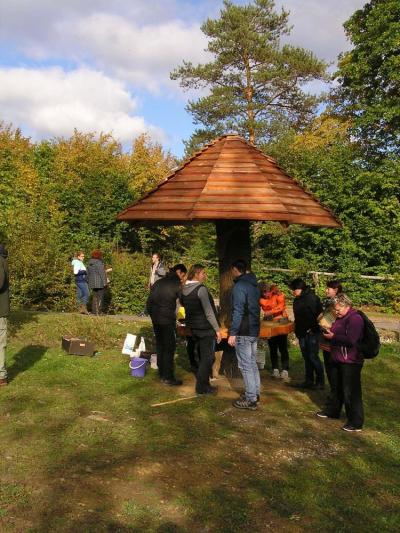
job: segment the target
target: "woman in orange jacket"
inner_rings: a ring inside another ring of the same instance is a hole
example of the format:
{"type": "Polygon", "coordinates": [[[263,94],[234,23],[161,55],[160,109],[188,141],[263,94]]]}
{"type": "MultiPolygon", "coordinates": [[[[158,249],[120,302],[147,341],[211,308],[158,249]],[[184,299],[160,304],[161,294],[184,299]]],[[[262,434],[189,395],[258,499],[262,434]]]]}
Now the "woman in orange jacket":
{"type": "MultiPolygon", "coordinates": [[[[280,378],[285,381],[289,381],[289,358],[287,336],[285,334],[269,338],[268,342],[271,360],[272,370],[272,377],[276,378],[280,378]],[[278,349],[281,357],[281,372],[279,371],[278,356],[278,349]]],[[[277,285],[273,284],[268,288],[262,291],[262,296],[259,301],[261,307],[264,314],[264,320],[270,320],[277,321],[288,318],[285,301],[285,297],[277,285]]]]}

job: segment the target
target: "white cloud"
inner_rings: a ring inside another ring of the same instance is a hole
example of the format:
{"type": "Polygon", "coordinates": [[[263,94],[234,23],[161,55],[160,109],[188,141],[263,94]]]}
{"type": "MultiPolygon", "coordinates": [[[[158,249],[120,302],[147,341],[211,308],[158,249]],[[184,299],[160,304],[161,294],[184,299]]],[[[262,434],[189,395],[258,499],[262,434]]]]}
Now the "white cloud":
{"type": "Polygon", "coordinates": [[[67,72],[58,67],[38,70],[21,68],[0,69],[0,115],[2,119],[15,125],[23,125],[30,131],[35,133],[34,137],[41,138],[52,136],[69,136],[75,128],[83,132],[110,132],[123,143],[127,143],[141,133],[147,131],[155,138],[161,141],[166,140],[163,132],[159,129],[147,124],[143,117],[134,114],[137,109],[137,102],[125,88],[122,83],[112,79],[99,72],[83,68],[67,72]]]}
{"type": "Polygon", "coordinates": [[[139,26],[118,16],[106,14],[94,14],[80,20],[72,26],[63,25],[59,34],[71,36],[68,41],[80,44],[80,50],[75,49],[75,53],[79,54],[83,49],[90,60],[108,72],[112,72],[120,78],[156,93],[161,87],[169,86],[169,72],[175,67],[181,64],[184,59],[190,59],[196,62],[206,59],[204,49],[207,44],[206,40],[200,29],[198,24],[187,25],[178,20],[173,20],[159,24],[139,26]]]}
{"type": "Polygon", "coordinates": [[[289,22],[293,27],[289,40],[294,44],[313,51],[317,56],[330,62],[336,62],[339,53],[349,48],[349,44],[344,33],[343,24],[356,10],[361,8],[366,2],[366,0],[276,0],[276,7],[280,9],[283,6],[286,10],[290,11],[289,22]]]}
{"type": "MultiPolygon", "coordinates": [[[[208,15],[216,17],[223,2],[179,0],[89,0],[15,0],[2,7],[2,23],[0,27],[0,41],[23,52],[27,59],[43,62],[72,63],[76,66],[89,65],[121,80],[154,93],[180,92],[178,83],[169,81],[169,72],[182,63],[183,59],[198,62],[206,61],[206,39],[199,28],[201,23],[208,15]]],[[[342,25],[356,9],[362,7],[365,0],[276,0],[278,10],[282,6],[291,11],[290,22],[294,27],[289,40],[295,44],[311,49],[320,57],[328,61],[335,61],[339,53],[348,47],[342,25]]],[[[251,0],[235,0],[239,3],[247,3],[251,0]]]]}
{"type": "Polygon", "coordinates": [[[105,0],[80,2],[73,0],[54,2],[61,8],[57,11],[49,0],[40,0],[31,6],[32,17],[29,16],[29,4],[19,0],[15,7],[11,5],[5,10],[0,31],[0,40],[18,49],[29,60],[42,61],[72,62],[76,65],[90,65],[122,80],[128,81],[136,86],[156,93],[165,88],[176,91],[178,86],[170,82],[168,74],[186,58],[195,62],[204,61],[207,42],[201,30],[199,21],[184,22],[181,16],[188,13],[188,2],[183,10],[179,12],[179,2],[173,0],[150,2],[139,1],[131,2],[120,0],[111,4],[105,0]]]}

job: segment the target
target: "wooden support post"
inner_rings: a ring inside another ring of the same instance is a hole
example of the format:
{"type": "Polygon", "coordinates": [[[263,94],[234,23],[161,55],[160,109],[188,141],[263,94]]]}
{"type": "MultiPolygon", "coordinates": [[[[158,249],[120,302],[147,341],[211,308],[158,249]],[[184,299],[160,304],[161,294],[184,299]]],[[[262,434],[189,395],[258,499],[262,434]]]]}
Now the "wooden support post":
{"type": "Polygon", "coordinates": [[[313,272],[312,275],[313,282],[316,292],[318,292],[319,286],[319,272],[313,272]]]}
{"type": "MultiPolygon", "coordinates": [[[[230,267],[233,261],[240,259],[244,259],[250,267],[251,257],[250,222],[245,220],[222,220],[216,221],[217,247],[217,252],[219,263],[220,287],[220,317],[221,325],[229,328],[231,317],[231,294],[233,283],[230,267]]],[[[221,372],[230,377],[236,377],[240,374],[237,368],[237,364],[236,357],[232,348],[226,345],[224,351],[221,367],[221,372]]]]}

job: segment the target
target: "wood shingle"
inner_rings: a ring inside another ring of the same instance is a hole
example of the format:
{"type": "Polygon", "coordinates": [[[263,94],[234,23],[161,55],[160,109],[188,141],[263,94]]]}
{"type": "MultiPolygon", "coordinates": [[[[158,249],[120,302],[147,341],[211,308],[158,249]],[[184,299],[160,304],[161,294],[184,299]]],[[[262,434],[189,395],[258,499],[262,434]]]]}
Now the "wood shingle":
{"type": "Polygon", "coordinates": [[[158,221],[182,223],[184,221],[214,221],[222,219],[229,219],[263,221],[277,221],[289,224],[301,224],[313,226],[340,227],[340,223],[333,214],[278,166],[274,160],[237,135],[226,135],[215,140],[187,161],[155,189],[119,214],[118,219],[133,222],[158,221]]]}

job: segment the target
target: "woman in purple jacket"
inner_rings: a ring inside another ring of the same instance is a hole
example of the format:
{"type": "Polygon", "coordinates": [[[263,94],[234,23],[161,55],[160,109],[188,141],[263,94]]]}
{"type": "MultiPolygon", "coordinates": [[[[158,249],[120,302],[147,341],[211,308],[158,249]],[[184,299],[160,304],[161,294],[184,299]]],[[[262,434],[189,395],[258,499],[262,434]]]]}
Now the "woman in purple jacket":
{"type": "Polygon", "coordinates": [[[330,330],[325,330],[324,337],[331,341],[331,389],[331,397],[324,410],[316,414],[321,418],[339,418],[344,403],[347,418],[347,422],[342,429],[349,432],[358,432],[362,430],[364,419],[361,384],[361,372],[363,365],[363,358],[358,348],[358,344],[363,334],[364,322],[361,316],[352,306],[352,301],[343,293],[333,299],[336,314],[337,318],[330,330]]]}

